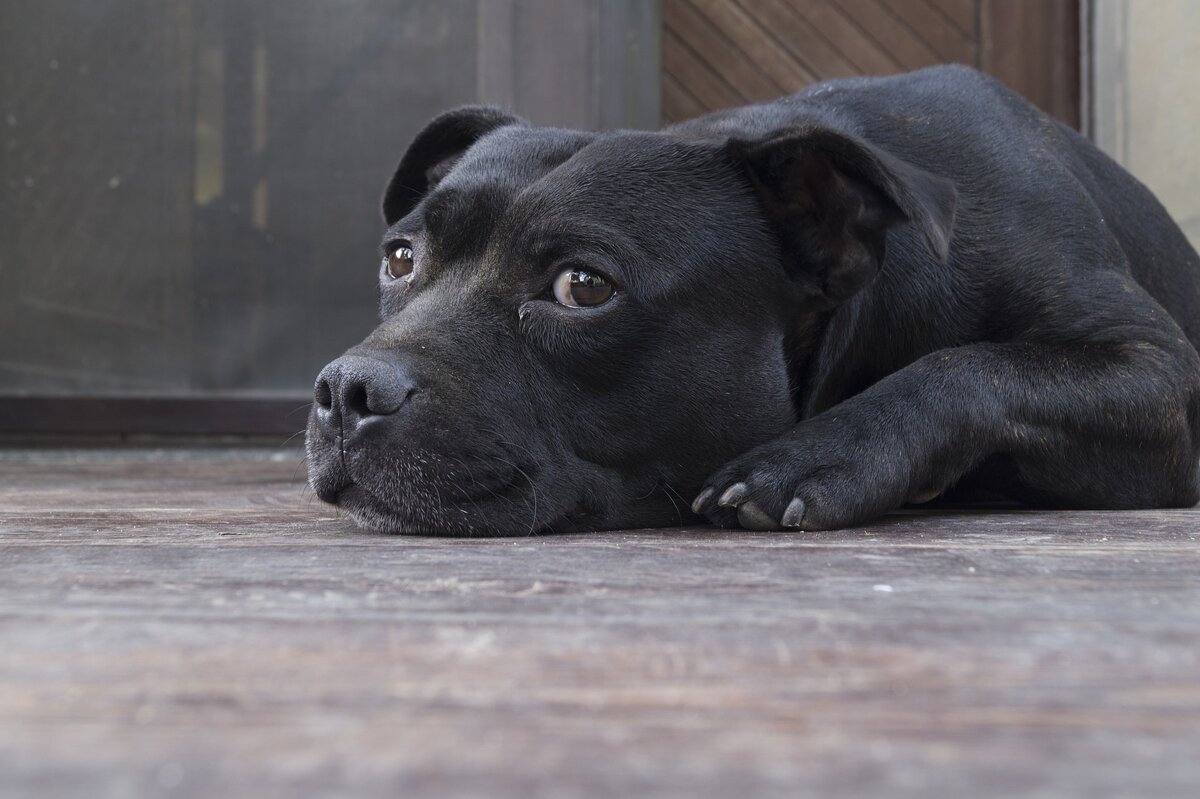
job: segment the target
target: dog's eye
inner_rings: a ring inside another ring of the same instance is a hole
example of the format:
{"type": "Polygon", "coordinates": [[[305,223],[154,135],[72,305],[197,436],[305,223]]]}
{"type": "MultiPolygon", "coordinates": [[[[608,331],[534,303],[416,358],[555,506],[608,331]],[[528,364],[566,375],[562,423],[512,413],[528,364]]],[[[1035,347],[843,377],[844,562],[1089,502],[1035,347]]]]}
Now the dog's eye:
{"type": "Polygon", "coordinates": [[[386,259],[386,269],[389,276],[393,279],[407,278],[411,279],[414,267],[414,255],[411,247],[403,244],[390,253],[386,259]]]}
{"type": "Polygon", "coordinates": [[[600,305],[611,299],[615,292],[613,284],[605,277],[599,273],[573,267],[560,273],[553,284],[553,293],[557,302],[567,307],[591,307],[600,305]]]}

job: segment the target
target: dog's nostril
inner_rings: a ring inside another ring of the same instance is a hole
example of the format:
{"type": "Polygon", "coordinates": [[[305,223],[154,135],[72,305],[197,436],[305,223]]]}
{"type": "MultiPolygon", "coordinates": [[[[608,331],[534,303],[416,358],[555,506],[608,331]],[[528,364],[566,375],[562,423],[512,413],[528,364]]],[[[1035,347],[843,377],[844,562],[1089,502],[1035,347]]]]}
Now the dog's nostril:
{"type": "Polygon", "coordinates": [[[351,411],[361,416],[373,415],[373,412],[369,405],[368,393],[365,385],[360,383],[350,387],[344,398],[345,406],[351,411]]]}
{"type": "Polygon", "coordinates": [[[317,382],[315,389],[315,400],[317,404],[323,408],[328,409],[332,408],[332,391],[327,380],[322,379],[317,382]]]}

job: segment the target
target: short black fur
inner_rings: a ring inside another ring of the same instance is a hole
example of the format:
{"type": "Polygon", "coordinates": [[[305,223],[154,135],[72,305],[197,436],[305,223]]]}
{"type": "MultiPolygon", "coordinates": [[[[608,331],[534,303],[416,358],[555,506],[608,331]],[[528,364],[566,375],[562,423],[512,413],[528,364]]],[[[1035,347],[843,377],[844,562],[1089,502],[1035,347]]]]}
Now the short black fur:
{"type": "Polygon", "coordinates": [[[310,479],[318,494],[372,528],[424,534],[508,534],[680,524],[703,518],[731,527],[819,529],[857,524],[908,503],[967,496],[998,496],[1040,507],[1140,508],[1196,504],[1200,418],[1200,258],[1149,191],[1084,139],[979,72],[947,65],[896,77],[834,81],[777,101],[713,114],[657,132],[594,133],[538,128],[496,109],[465,107],[435,119],[406,152],[384,196],[385,252],[412,247],[412,281],[381,274],[381,325],[320,375],[308,435],[310,479]],[[595,308],[571,308],[554,301],[554,278],[567,269],[590,270],[612,280],[614,299],[595,308]]]}

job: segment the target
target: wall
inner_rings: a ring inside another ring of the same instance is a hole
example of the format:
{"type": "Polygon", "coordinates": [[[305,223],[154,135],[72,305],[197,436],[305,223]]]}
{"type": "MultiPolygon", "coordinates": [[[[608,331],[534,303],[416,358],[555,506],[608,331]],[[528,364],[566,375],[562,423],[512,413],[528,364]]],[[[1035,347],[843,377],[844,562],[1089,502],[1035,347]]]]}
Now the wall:
{"type": "Polygon", "coordinates": [[[1092,35],[1091,134],[1098,145],[1143,181],[1157,194],[1195,246],[1200,247],[1200,45],[1200,3],[1195,0],[1095,0],[1092,10],[1092,35]]]}

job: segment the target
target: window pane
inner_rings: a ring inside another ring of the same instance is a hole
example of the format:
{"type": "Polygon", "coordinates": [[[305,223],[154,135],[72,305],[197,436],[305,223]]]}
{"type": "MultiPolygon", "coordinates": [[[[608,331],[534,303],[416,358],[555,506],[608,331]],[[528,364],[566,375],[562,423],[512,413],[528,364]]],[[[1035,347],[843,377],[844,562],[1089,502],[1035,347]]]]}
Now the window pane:
{"type": "Polygon", "coordinates": [[[431,116],[456,104],[494,100],[538,122],[587,126],[653,126],[657,121],[657,32],[652,4],[595,0],[427,0],[195,0],[27,0],[0,8],[0,220],[0,394],[171,395],[304,392],[321,365],[364,335],[374,323],[378,196],[403,147],[431,116]]]}

